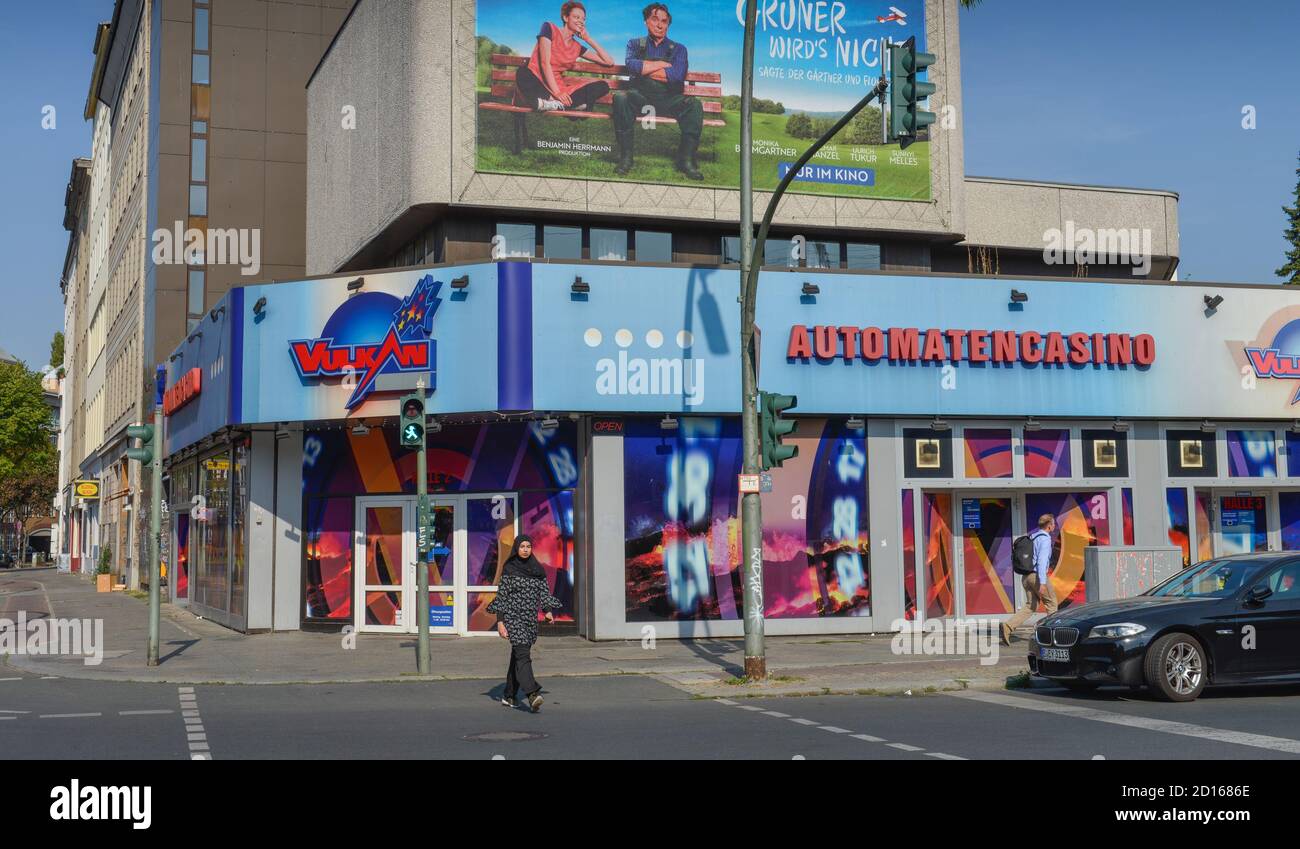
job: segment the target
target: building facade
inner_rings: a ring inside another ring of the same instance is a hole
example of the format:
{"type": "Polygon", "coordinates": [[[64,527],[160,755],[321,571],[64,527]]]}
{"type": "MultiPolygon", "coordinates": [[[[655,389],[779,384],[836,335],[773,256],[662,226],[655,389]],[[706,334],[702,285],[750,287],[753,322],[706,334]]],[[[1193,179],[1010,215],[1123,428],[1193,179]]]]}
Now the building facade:
{"type": "Polygon", "coordinates": [[[69,476],[101,483],[98,501],[79,505],[87,523],[77,558],[95,558],[107,547],[113,571],[131,586],[139,584],[141,558],[147,547],[148,482],[124,456],[126,427],[151,415],[154,370],[233,284],[301,274],[304,267],[305,81],[346,12],[345,1],[211,3],[206,0],[116,0],[112,20],[96,29],[96,60],[85,114],[93,123],[90,187],[86,201],[86,235],[79,259],[86,278],[67,308],[68,361],[76,364],[78,377],[67,392],[72,430],[69,476]]]}

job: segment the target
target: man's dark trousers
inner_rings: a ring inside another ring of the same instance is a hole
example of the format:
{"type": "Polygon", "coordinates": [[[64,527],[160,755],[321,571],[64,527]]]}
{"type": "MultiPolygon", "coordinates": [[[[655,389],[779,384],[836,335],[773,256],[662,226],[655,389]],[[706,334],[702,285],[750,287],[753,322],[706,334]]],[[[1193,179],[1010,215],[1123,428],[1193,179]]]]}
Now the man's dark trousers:
{"type": "Polygon", "coordinates": [[[646,105],[653,106],[656,115],[676,119],[681,135],[681,152],[693,158],[699,145],[703,126],[703,108],[699,98],[683,94],[675,87],[661,81],[645,78],[632,81],[629,88],[616,91],[613,96],[612,112],[617,140],[623,150],[630,152],[632,145],[632,137],[637,121],[643,118],[642,111],[646,105]]]}

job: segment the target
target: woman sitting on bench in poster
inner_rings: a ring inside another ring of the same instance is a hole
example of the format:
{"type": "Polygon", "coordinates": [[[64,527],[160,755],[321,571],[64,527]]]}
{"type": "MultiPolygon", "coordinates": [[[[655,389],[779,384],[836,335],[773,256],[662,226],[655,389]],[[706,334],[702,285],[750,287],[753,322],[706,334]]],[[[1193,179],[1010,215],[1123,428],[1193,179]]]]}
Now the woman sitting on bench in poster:
{"type": "Polygon", "coordinates": [[[610,92],[606,81],[564,76],[565,72],[573,68],[579,58],[610,66],[617,64],[586,30],[586,7],[577,0],[568,0],[561,8],[562,27],[544,21],[537,37],[537,43],[526,67],[520,67],[516,73],[517,103],[540,111],[575,110],[591,109],[598,100],[610,92]]]}

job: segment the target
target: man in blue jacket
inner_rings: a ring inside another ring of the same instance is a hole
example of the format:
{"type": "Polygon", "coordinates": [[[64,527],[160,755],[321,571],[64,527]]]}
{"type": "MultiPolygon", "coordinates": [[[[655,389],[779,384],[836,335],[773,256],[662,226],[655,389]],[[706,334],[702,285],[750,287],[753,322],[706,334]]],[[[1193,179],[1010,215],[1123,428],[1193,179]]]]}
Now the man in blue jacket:
{"type": "Polygon", "coordinates": [[[636,121],[643,117],[642,111],[648,104],[658,116],[676,118],[681,136],[674,167],[693,181],[704,179],[696,158],[703,126],[703,108],[699,98],[683,93],[689,66],[687,47],[666,37],[672,18],[667,6],[660,2],[652,2],[643,9],[643,17],[647,32],[646,36],[632,39],[627,42],[625,65],[631,78],[626,86],[614,92],[612,110],[618,153],[617,174],[626,176],[634,167],[633,136],[636,121]]]}
{"type": "Polygon", "coordinates": [[[1055,613],[1058,608],[1058,601],[1048,576],[1053,547],[1051,534],[1056,530],[1055,517],[1051,514],[1044,514],[1038,518],[1038,528],[1029,535],[1033,545],[1034,572],[1024,575],[1022,582],[1026,598],[1024,606],[1000,627],[1003,645],[1010,645],[1012,633],[1036,612],[1041,600],[1047,615],[1055,613]]]}

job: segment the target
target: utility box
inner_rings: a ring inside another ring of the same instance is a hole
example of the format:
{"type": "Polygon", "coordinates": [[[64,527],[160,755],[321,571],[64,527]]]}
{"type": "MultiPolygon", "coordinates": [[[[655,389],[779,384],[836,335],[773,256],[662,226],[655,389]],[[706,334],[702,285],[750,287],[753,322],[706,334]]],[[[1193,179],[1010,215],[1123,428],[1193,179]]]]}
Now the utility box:
{"type": "Polygon", "coordinates": [[[1086,602],[1111,600],[1136,596],[1150,589],[1180,571],[1183,566],[1183,553],[1180,547],[1093,546],[1084,549],[1086,602]]]}

